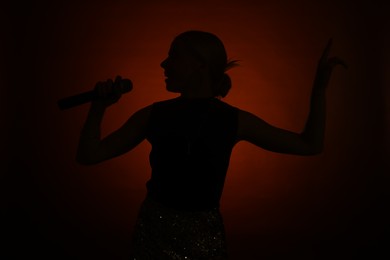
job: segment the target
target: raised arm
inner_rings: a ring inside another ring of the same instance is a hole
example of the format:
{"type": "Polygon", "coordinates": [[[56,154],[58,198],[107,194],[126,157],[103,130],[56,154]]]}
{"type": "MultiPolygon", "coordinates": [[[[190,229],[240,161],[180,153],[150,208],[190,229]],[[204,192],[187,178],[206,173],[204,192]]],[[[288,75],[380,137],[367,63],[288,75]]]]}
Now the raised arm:
{"type": "MultiPolygon", "coordinates": [[[[77,162],[84,165],[91,165],[116,157],[129,151],[135,147],[146,138],[146,130],[151,110],[151,106],[148,106],[138,111],[131,116],[124,125],[103,139],[101,141],[101,124],[105,111],[108,106],[117,102],[120,97],[119,91],[116,91],[112,81],[110,80],[104,82],[99,82],[96,87],[102,98],[92,102],[89,112],[80,136],[76,159],[77,162]]],[[[120,81],[117,76],[116,82],[120,81]]]]}
{"type": "Polygon", "coordinates": [[[247,141],[257,146],[273,152],[300,155],[315,155],[321,153],[323,149],[325,127],[326,111],[325,93],[333,68],[337,65],[342,65],[346,67],[345,63],[337,57],[329,58],[328,57],[332,41],[330,39],[319,61],[311,95],[310,110],[309,115],[304,130],[300,133],[296,133],[272,126],[263,120],[248,112],[239,110],[238,141],[243,140],[247,141]]]}

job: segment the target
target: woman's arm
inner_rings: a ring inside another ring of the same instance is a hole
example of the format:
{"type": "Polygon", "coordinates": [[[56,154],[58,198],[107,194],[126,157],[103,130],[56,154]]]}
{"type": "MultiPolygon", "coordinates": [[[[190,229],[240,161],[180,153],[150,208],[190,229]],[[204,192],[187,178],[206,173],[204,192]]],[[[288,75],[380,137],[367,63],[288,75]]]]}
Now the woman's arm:
{"type": "Polygon", "coordinates": [[[308,119],[304,130],[301,134],[292,132],[287,130],[275,127],[254,115],[248,112],[241,110],[239,112],[238,140],[244,140],[264,149],[275,152],[282,153],[300,155],[314,155],[320,153],[323,147],[324,132],[325,126],[325,91],[313,91],[312,96],[312,103],[308,119]]]}
{"type": "MultiPolygon", "coordinates": [[[[101,124],[106,108],[118,101],[120,97],[120,93],[113,89],[113,82],[109,80],[106,82],[99,82],[96,87],[96,89],[101,97],[100,99],[92,102],[89,112],[80,136],[76,159],[77,162],[84,165],[90,165],[98,163],[120,155],[132,149],[145,139],[146,135],[146,130],[151,110],[151,106],[146,107],[138,111],[131,116],[124,125],[103,139],[101,141],[101,124]]],[[[121,80],[117,78],[116,82],[121,80]]]]}
{"type": "Polygon", "coordinates": [[[239,115],[238,140],[245,140],[267,150],[282,153],[301,155],[315,155],[321,153],[323,149],[325,126],[326,110],[325,93],[333,68],[337,65],[342,65],[346,67],[345,63],[341,60],[335,57],[330,59],[328,57],[331,45],[331,40],[330,40],[319,61],[317,71],[314,82],[311,96],[310,111],[304,130],[300,133],[296,133],[272,126],[263,120],[248,112],[240,110],[239,115]]]}

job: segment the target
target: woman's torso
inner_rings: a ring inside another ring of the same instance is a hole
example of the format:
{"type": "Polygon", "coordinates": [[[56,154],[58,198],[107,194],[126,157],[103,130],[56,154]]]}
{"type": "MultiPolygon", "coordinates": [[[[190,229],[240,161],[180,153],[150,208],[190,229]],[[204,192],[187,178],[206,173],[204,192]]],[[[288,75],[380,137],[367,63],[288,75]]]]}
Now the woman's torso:
{"type": "Polygon", "coordinates": [[[152,144],[152,150],[150,154],[150,162],[152,169],[152,177],[147,183],[148,195],[168,206],[179,209],[188,210],[198,210],[218,208],[232,149],[237,140],[238,109],[216,98],[198,99],[177,98],[154,103],[149,123],[147,139],[152,144]]]}

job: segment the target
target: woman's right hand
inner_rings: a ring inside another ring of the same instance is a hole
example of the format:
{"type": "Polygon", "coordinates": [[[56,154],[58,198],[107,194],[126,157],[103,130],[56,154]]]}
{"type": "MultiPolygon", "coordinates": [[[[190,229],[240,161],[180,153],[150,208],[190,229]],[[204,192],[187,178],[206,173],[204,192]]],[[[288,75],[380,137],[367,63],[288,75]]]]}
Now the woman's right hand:
{"type": "Polygon", "coordinates": [[[333,57],[329,58],[329,55],[332,44],[332,37],[328,42],[327,46],[326,46],[318,63],[317,70],[316,78],[316,82],[318,86],[326,88],[330,79],[333,70],[336,66],[340,65],[344,67],[346,69],[348,68],[347,64],[341,59],[337,57],[333,57]]]}
{"type": "Polygon", "coordinates": [[[94,90],[97,94],[98,98],[93,101],[94,105],[98,105],[100,106],[107,107],[111,105],[116,103],[121,97],[122,95],[123,84],[124,78],[123,80],[121,76],[117,76],[114,82],[111,78],[105,81],[100,81],[96,83],[94,90]]]}

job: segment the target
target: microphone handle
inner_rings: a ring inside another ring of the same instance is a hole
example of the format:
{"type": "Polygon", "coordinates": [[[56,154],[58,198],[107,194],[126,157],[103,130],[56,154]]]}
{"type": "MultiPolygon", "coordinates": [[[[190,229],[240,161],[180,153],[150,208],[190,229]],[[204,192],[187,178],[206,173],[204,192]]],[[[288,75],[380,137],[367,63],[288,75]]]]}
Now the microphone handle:
{"type": "Polygon", "coordinates": [[[68,97],[60,99],[58,102],[58,105],[61,110],[67,109],[83,104],[87,103],[97,98],[97,93],[93,90],[91,90],[83,93],[68,97]]]}
{"type": "MultiPolygon", "coordinates": [[[[68,109],[82,104],[87,103],[98,98],[98,96],[95,90],[85,92],[58,100],[58,105],[61,110],[68,109]]],[[[132,82],[129,80],[123,80],[123,85],[120,91],[121,91],[122,94],[126,93],[132,90],[132,82]]]]}

